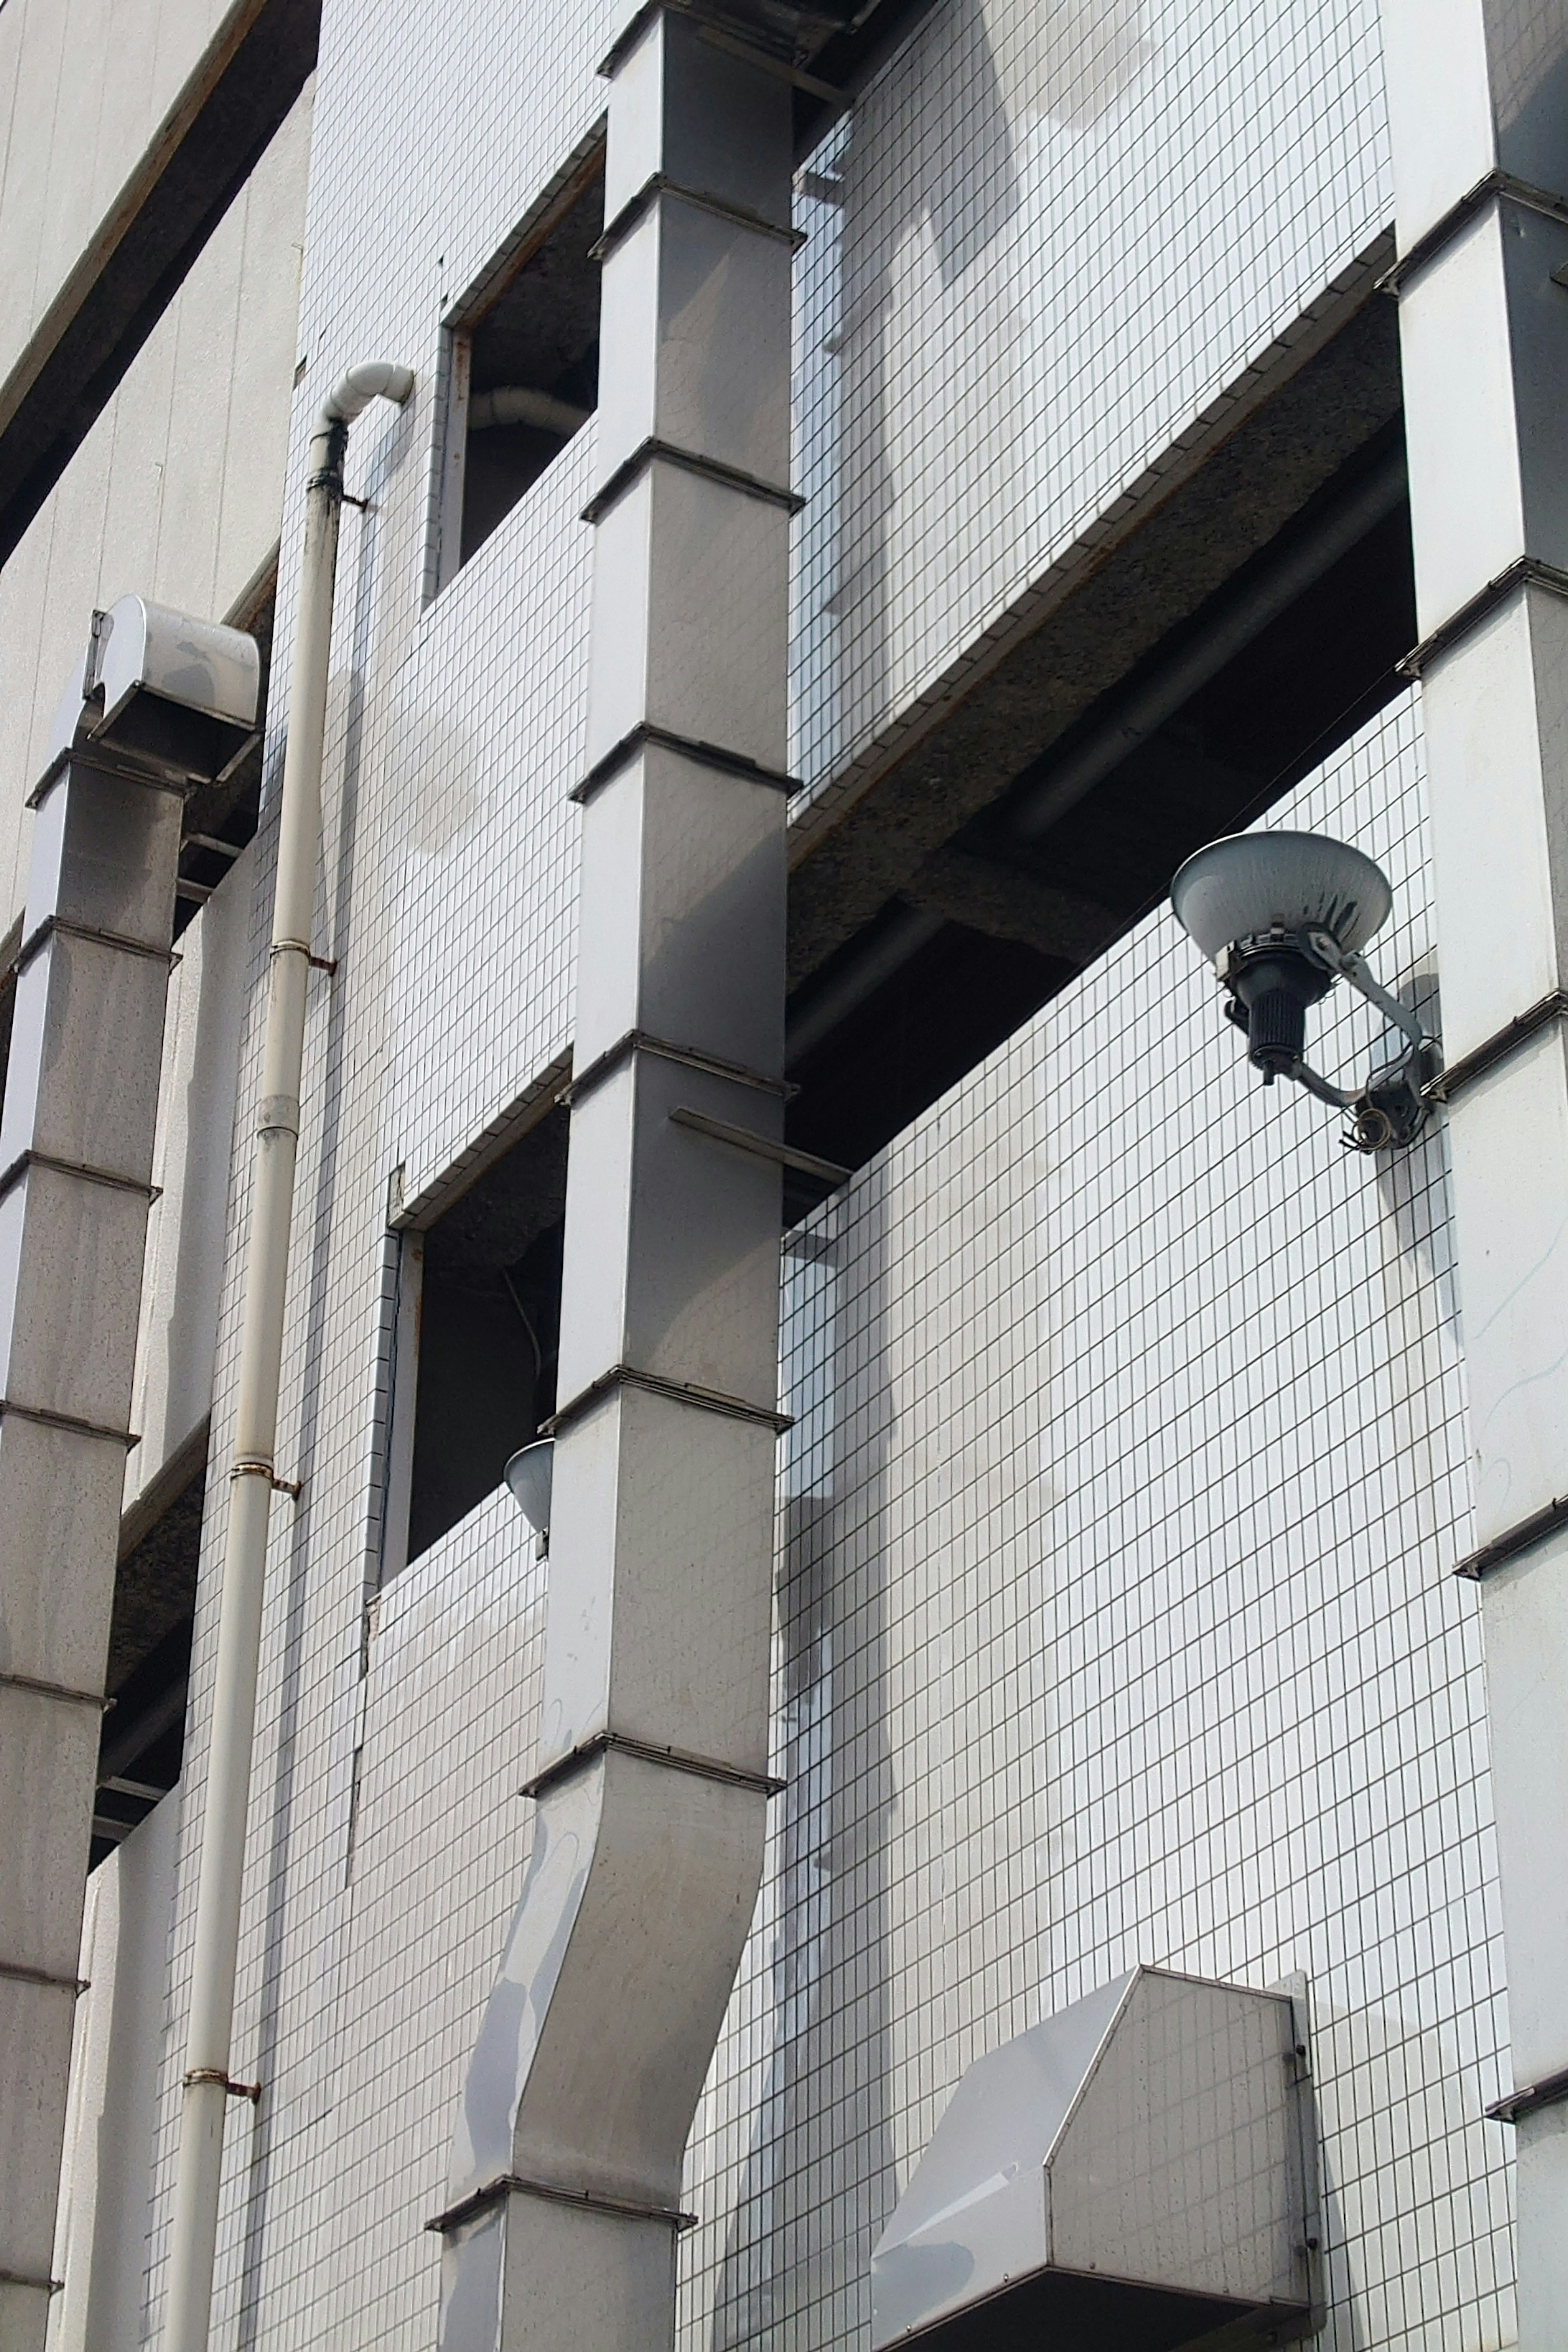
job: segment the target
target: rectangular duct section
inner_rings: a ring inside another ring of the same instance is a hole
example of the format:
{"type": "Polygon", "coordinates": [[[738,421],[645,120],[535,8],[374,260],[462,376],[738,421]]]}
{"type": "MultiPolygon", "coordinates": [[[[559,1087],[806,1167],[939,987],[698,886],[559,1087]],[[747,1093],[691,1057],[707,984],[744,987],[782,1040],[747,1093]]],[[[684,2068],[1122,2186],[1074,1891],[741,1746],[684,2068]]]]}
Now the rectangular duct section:
{"type": "Polygon", "coordinates": [[[1291,1997],[1139,1967],[974,2063],[964,2075],[872,2256],[873,2352],[911,2343],[929,2352],[1006,2352],[1013,2345],[1126,2352],[1172,2352],[1224,2327],[1226,2346],[1306,2334],[1313,2325],[1316,2173],[1305,2043],[1291,1997]]]}
{"type": "Polygon", "coordinates": [[[250,742],[259,668],[251,639],[130,597],[97,617],[87,657],[63,705],[54,755],[32,800],[37,813],[0,1139],[0,2344],[26,2352],[44,2345],[86,1872],[96,1781],[139,1311],[184,790],[220,773],[250,742]]]}
{"type": "Polygon", "coordinates": [[[447,2210],[431,2225],[447,2235],[444,2352],[657,2352],[671,2345],[683,2147],[747,1933],[762,1868],[766,1822],[782,1131],[791,268],[791,82],[750,45],[767,22],[715,9],[723,26],[646,8],[611,59],[594,583],[581,898],[541,1752],[528,1790],[537,1808],[531,1866],[464,2088],[447,2210]]]}

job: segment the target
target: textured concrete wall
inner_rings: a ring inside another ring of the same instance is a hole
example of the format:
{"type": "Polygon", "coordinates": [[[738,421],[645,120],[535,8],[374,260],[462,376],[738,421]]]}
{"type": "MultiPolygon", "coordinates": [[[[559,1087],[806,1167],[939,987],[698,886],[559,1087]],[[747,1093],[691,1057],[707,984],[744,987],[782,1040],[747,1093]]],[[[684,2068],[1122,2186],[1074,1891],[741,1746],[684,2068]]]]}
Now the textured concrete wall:
{"type": "MultiPolygon", "coordinates": [[[[0,739],[0,927],[12,919],[25,888],[29,824],[22,809],[43,760],[50,723],[73,661],[79,661],[93,610],[129,592],[147,594],[204,617],[222,617],[268,557],[278,537],[296,342],[310,113],[310,91],[301,98],[0,576],[0,698],[8,717],[0,739]]],[[[34,2],[17,15],[47,14],[34,2]]],[[[14,11],[0,11],[0,32],[14,11]]]]}
{"type": "Polygon", "coordinates": [[[4,122],[0,193],[0,379],[8,374],[39,321],[104,219],[226,13],[228,0],[14,0],[0,12],[0,121],[4,122]]]}
{"type": "Polygon", "coordinates": [[[154,2150],[157,2068],[164,2018],[166,1968],[174,1874],[177,1797],[153,1811],[89,1883],[79,1969],[89,1987],[78,2004],[55,2266],[65,2285],[51,2305],[47,2352],[137,2352],[143,2340],[142,2296],[154,2150]]]}

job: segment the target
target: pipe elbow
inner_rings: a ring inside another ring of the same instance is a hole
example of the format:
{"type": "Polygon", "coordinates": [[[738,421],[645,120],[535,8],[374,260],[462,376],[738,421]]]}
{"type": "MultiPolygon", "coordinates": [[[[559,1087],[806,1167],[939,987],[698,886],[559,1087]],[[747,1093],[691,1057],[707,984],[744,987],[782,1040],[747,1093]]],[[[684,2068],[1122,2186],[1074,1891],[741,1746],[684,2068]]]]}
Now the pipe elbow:
{"type": "Polygon", "coordinates": [[[480,431],[498,425],[522,425],[570,437],[588,421],[589,411],[543,392],[522,386],[503,386],[473,394],[468,402],[468,421],[469,431],[480,431]]]}
{"type": "Polygon", "coordinates": [[[327,398],[321,412],[323,427],[353,422],[374,398],[384,397],[400,406],[407,400],[416,381],[412,369],[392,362],[378,361],[357,364],[343,374],[327,398]]]}

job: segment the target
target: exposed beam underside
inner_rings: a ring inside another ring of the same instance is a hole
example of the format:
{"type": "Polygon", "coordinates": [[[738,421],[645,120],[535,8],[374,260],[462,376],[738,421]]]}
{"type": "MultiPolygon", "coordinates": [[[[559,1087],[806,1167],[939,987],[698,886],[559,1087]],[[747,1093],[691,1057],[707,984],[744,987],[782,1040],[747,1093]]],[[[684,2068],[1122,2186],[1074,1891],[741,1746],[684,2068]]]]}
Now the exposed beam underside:
{"type": "Polygon", "coordinates": [[[1391,665],[1412,641],[1407,517],[1398,479],[1400,393],[1394,306],[1372,292],[1390,244],[1381,239],[1152,473],[990,633],[989,641],[795,823],[791,903],[791,1073],[803,1087],[790,1118],[792,1141],[857,1165],[1067,982],[1157,900],[1181,856],[1205,837],[1256,816],[1401,687],[1391,665]],[[1366,510],[1372,522],[1176,709],[1053,820],[1031,832],[1020,814],[1155,677],[1316,530],[1332,546],[1335,512],[1366,510]]]}

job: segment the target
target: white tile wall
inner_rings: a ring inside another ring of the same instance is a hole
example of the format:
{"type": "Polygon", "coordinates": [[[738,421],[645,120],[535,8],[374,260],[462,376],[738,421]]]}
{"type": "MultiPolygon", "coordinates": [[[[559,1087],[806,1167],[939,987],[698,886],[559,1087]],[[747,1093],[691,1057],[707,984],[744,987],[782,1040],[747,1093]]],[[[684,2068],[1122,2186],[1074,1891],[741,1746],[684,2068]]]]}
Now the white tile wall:
{"type": "Polygon", "coordinates": [[[944,0],[812,159],[818,195],[803,195],[800,220],[810,235],[799,281],[796,480],[810,500],[798,543],[795,768],[819,787],[939,677],[1387,224],[1393,208],[1374,0],[944,0]]]}
{"type": "MultiPolygon", "coordinates": [[[[412,2053],[407,2030],[392,2034],[385,2071],[363,2073],[388,2035],[389,1977],[345,1991],[353,1910],[347,1877],[364,1703],[363,1598],[374,1574],[385,1363],[385,1235],[389,1178],[402,1165],[408,1189],[448,1163],[560,1051],[567,1032],[576,814],[563,797],[575,776],[585,531],[577,522],[592,436],[575,442],[443,595],[426,606],[424,591],[443,318],[604,109],[595,67],[610,38],[611,7],[476,6],[435,40],[426,10],[331,0],[324,13],[300,341],[306,365],[294,399],[277,645],[279,677],[288,676],[306,436],[318,405],[342,367],[372,355],[405,360],[418,379],[405,412],[375,406],[353,430],[342,534],[329,715],[325,834],[316,945],[339,969],[312,984],[280,1438],[280,1472],[304,1489],[274,1511],[235,2058],[237,2072],[268,2085],[260,2108],[230,2117],[215,2346],[337,2342],[395,2229],[405,2252],[364,2341],[430,2343],[420,2295],[439,2264],[417,2204],[388,2206],[381,2183],[413,2093],[396,2070],[412,2053]],[[338,2112],[348,2083],[362,2084],[362,2105],[338,2112]]],[[[159,2341],[226,1484],[213,1480],[198,1603],[155,2222],[148,2290],[151,2343],[159,2341]]],[[[229,1233],[245,1234],[267,926],[255,917],[229,1233]]],[[[226,1276],[214,1410],[216,1459],[229,1444],[244,1247],[235,1241],[226,1276]]],[[[443,2091],[407,2143],[421,2184],[440,2178],[451,2120],[443,2091]]],[[[515,1895],[511,1868],[474,1864],[474,1903],[495,1903],[498,1938],[515,1895]]],[[[274,824],[266,810],[257,848],[259,908],[269,899],[274,824]]],[[[435,1757],[431,1809],[467,1801],[435,1757]]],[[[418,1709],[400,1726],[411,1769],[427,1720],[418,1709]]],[[[522,1762],[497,1735],[497,1770],[515,1788],[522,1762]]],[[[268,745],[270,779],[281,760],[281,707],[268,745]]],[[[408,1817],[395,1806],[380,1833],[395,1843],[408,1817]]]]}
{"type": "MultiPolygon", "coordinates": [[[[686,2331],[691,2345],[856,2343],[868,2240],[966,2057],[1141,1954],[1256,1976],[1306,1966],[1316,1982],[1336,2176],[1341,2346],[1490,2343],[1506,2320],[1497,2137],[1472,2120],[1498,2073],[1499,2032],[1470,1600],[1445,1579],[1466,1506],[1437,1150],[1407,1189],[1339,1153],[1324,1115],[1245,1087],[1200,968],[1152,922],[883,1156],[791,1253],[789,1377],[802,1420],[788,1462],[779,1719],[793,1792],[695,2152],[686,2331]],[[1422,2228],[1469,2251],[1470,2276],[1420,2258],[1422,2228]],[[1375,2231],[1384,2211],[1410,2235],[1397,2261],[1375,2231]]],[[[287,672],[304,433],[338,370],[372,354],[416,367],[415,400],[355,426],[341,571],[319,945],[340,967],[312,995],[280,1468],[304,1493],[275,1514],[235,2069],[268,2092],[231,2119],[216,2347],[363,2344],[430,2352],[439,2246],[418,2227],[439,2199],[460,2071],[518,1884],[538,1591],[497,1497],[392,1587],[365,1642],[384,1379],[385,1212],[391,1171],[418,1192],[531,1085],[569,1036],[574,818],[562,800],[577,760],[590,437],[576,442],[438,600],[423,601],[442,320],[603,108],[593,68],[625,6],[520,0],[430,17],[410,0],[327,0],[278,641],[287,672]]],[[[886,578],[852,625],[817,620],[805,737],[837,759],[1168,436],[1382,220],[1380,105],[1366,6],[1118,5],[1105,75],[1040,58],[1033,21],[946,0],[930,21],[923,110],[886,77],[850,171],[877,317],[823,530],[886,578]],[[922,425],[978,403],[963,538],[922,425]],[[1235,302],[1191,322],[1193,255],[1207,249],[1235,302]],[[872,429],[879,404],[902,420],[896,499],[872,429]],[[916,360],[942,344],[955,373],[934,383],[916,360]]],[[[1402,711],[1300,798],[1402,864],[1402,960],[1426,955],[1414,730],[1402,711]]],[[[197,1633],[151,2306],[156,2342],[213,1652],[223,1483],[215,1479],[197,1633]]],[[[216,1444],[231,1413],[241,1252],[232,1251],[219,1332],[216,1444]]],[[[837,411],[807,385],[805,466],[820,473],[837,411]]],[[[256,1086],[258,922],[239,1127],[256,1086]]],[[[248,1165],[240,1152],[230,1230],[243,1234],[248,1165]]]]}
{"type": "MultiPolygon", "coordinates": [[[[693,2142],[683,2344],[695,2352],[864,2344],[868,2252],[967,2062],[1142,1959],[1265,1985],[1304,1969],[1315,2011],[1334,2352],[1476,2352],[1512,2341],[1505,2134],[1479,2113],[1508,2082],[1475,1593],[1448,1574],[1469,1529],[1464,1402],[1441,1129],[1411,1155],[1372,1161],[1340,1148],[1336,1117],[1298,1091],[1254,1081],[1208,971],[1163,910],[1142,926],[811,1220],[786,1250],[788,1402],[778,1673],[780,1801],[768,1885],[693,2142]]],[[[1383,860],[1396,884],[1395,915],[1374,954],[1384,977],[1426,985],[1433,958],[1416,713],[1402,699],[1270,820],[1342,833],[1383,860]]],[[[1329,1023],[1324,1059],[1350,1071],[1369,1056],[1376,1024],[1347,1000],[1329,1023]]]]}

